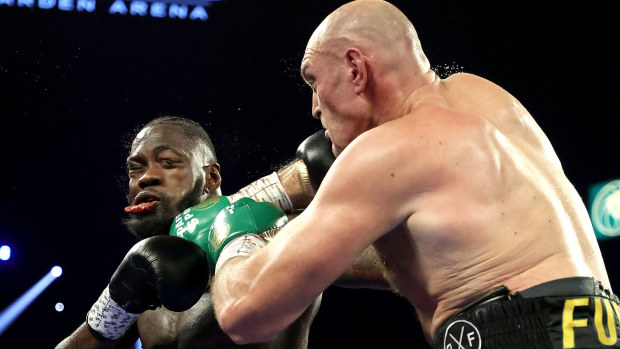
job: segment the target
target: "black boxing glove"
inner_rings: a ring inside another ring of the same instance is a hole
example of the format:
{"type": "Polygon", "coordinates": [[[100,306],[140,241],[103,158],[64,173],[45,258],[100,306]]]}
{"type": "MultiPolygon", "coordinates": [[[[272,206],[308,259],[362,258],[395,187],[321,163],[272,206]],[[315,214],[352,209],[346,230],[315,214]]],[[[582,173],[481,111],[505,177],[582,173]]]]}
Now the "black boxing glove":
{"type": "Polygon", "coordinates": [[[299,145],[296,155],[298,159],[276,172],[255,181],[228,197],[231,204],[245,196],[259,202],[265,201],[275,203],[286,212],[292,212],[297,209],[306,207],[314,195],[335,158],[331,150],[331,141],[324,136],[325,130],[320,130],[310,136],[299,145]]]}
{"type": "Polygon", "coordinates": [[[332,143],[325,135],[325,130],[323,129],[316,132],[304,140],[299,146],[296,153],[297,157],[303,161],[306,166],[310,183],[315,191],[317,190],[322,181],[335,159],[335,157],[332,151],[332,143]]]}
{"type": "Polygon", "coordinates": [[[198,245],[190,241],[175,236],[156,236],[142,240],[131,248],[113,275],[109,284],[100,297],[87,314],[87,325],[92,334],[100,340],[115,340],[121,337],[142,312],[162,305],[170,310],[178,312],[187,310],[197,302],[206,289],[210,278],[206,255],[198,245]]]}

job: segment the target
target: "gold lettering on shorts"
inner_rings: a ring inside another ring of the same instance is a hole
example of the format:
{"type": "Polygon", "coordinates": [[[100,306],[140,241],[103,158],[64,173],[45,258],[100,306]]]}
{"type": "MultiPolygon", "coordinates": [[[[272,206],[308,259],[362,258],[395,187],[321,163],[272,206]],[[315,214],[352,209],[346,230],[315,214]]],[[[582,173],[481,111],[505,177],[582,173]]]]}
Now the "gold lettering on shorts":
{"type": "Polygon", "coordinates": [[[614,301],[611,302],[611,303],[614,309],[617,318],[620,319],[620,305],[614,301]]]}
{"type": "Polygon", "coordinates": [[[574,319],[573,315],[575,307],[580,306],[587,306],[590,298],[577,298],[575,299],[569,299],[565,301],[562,318],[563,340],[563,348],[575,348],[575,342],[574,327],[587,327],[587,319],[574,319]]]}
{"type": "Polygon", "coordinates": [[[612,307],[608,299],[602,299],[596,296],[595,301],[595,308],[594,321],[600,343],[604,345],[614,345],[617,340],[615,321],[612,307]],[[601,299],[605,306],[605,310],[607,314],[607,328],[609,335],[606,334],[607,331],[605,330],[603,322],[603,312],[601,303],[601,299]]]}

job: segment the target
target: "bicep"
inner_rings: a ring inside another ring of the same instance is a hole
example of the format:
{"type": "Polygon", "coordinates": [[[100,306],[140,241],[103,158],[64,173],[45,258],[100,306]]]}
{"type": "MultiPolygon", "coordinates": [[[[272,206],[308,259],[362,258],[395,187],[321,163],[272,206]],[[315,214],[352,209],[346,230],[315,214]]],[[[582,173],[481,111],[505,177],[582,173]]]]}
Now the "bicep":
{"type": "Polygon", "coordinates": [[[404,220],[408,211],[402,200],[401,187],[395,182],[386,184],[382,181],[385,175],[379,177],[375,170],[383,165],[379,162],[369,163],[360,160],[369,158],[344,151],[350,155],[343,155],[335,162],[322,183],[316,197],[304,212],[286,225],[270,243],[249,258],[235,265],[235,272],[225,273],[222,269],[215,278],[212,291],[214,302],[221,326],[236,342],[241,343],[258,339],[270,338],[294,321],[328,286],[334,282],[361,253],[377,239],[404,220]]]}
{"type": "MultiPolygon", "coordinates": [[[[365,171],[365,168],[354,168],[345,164],[334,166],[320,188],[315,199],[301,215],[287,225],[270,247],[270,253],[273,258],[268,259],[274,268],[295,268],[293,273],[288,272],[284,275],[293,275],[302,280],[311,280],[318,286],[325,288],[334,281],[377,239],[401,223],[405,216],[399,203],[392,200],[399,200],[384,189],[367,181],[368,173],[362,175],[355,171],[365,171]]],[[[298,282],[292,278],[291,284],[298,282]]]]}

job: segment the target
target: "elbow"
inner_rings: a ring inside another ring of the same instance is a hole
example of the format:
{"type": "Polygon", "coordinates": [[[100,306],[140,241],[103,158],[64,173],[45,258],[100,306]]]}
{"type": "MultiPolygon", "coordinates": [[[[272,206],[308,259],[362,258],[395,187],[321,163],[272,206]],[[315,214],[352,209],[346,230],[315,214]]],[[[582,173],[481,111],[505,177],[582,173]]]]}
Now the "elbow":
{"type": "Polygon", "coordinates": [[[240,333],[238,332],[234,333],[230,333],[226,332],[226,333],[235,344],[240,345],[245,345],[255,343],[261,343],[266,342],[272,339],[273,338],[265,338],[267,337],[249,335],[246,333],[240,333]]]}
{"type": "Polygon", "coordinates": [[[272,334],[266,333],[255,328],[236,324],[228,324],[224,325],[221,325],[222,329],[230,338],[233,342],[239,345],[242,345],[254,343],[261,343],[269,341],[273,339],[278,334],[272,334]]]}
{"type": "Polygon", "coordinates": [[[262,319],[254,312],[240,309],[237,306],[236,309],[223,310],[218,317],[218,321],[220,326],[233,342],[239,345],[254,343],[259,343],[266,342],[276,337],[279,332],[269,331],[269,328],[264,326],[268,324],[268,320],[262,319]]]}

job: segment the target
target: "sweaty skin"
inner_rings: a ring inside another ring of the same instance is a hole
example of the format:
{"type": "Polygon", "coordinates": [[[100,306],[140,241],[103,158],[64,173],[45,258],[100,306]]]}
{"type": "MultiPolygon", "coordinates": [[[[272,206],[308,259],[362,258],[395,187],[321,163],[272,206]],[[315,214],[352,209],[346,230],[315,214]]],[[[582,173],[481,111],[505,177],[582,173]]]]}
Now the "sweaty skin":
{"type": "MultiPolygon", "coordinates": [[[[156,199],[167,196],[171,207],[177,207],[201,176],[204,180],[204,192],[199,201],[207,200],[207,193],[220,194],[219,166],[212,160],[213,156],[188,140],[179,126],[164,124],[147,128],[136,137],[128,161],[129,183],[129,200],[133,203],[124,210],[145,217],[157,214],[163,205],[156,199]],[[145,200],[155,200],[143,203],[139,202],[141,197],[145,200]]],[[[200,300],[190,309],[180,313],[170,311],[162,307],[144,312],[125,335],[117,341],[99,341],[92,336],[84,323],[74,333],[59,344],[56,348],[132,348],[139,336],[143,348],[217,348],[221,349],[240,348],[220,328],[217,323],[210,291],[206,290],[200,300]]],[[[247,347],[259,349],[304,349],[308,347],[309,327],[318,310],[321,299],[320,294],[295,322],[275,338],[247,347]]],[[[292,197],[308,201],[302,194],[292,194],[292,197]]],[[[285,184],[291,193],[295,193],[296,186],[285,184]]],[[[173,215],[181,213],[177,210],[173,215]]],[[[167,224],[165,231],[170,228],[167,224]]]]}
{"type": "MultiPolygon", "coordinates": [[[[137,324],[143,348],[219,348],[223,349],[240,348],[219,327],[216,320],[210,293],[206,292],[195,306],[182,313],[176,313],[163,308],[145,312],[138,320],[137,324]]],[[[309,326],[318,310],[320,300],[318,300],[310,307],[286,330],[273,340],[247,346],[248,348],[263,349],[304,349],[308,347],[309,326]]]]}
{"type": "Polygon", "coordinates": [[[370,0],[350,2],[329,15],[311,37],[302,61],[301,74],[313,89],[312,112],[327,129],[337,158],[309,207],[267,246],[245,260],[225,264],[212,286],[216,312],[222,327],[238,344],[270,339],[290,323],[368,246],[373,244],[387,269],[386,274],[394,288],[414,306],[429,341],[441,324],[466,305],[503,284],[514,292],[561,277],[592,276],[610,290],[608,276],[583,202],[563,172],[561,164],[546,136],[522,104],[499,86],[471,74],[455,74],[443,80],[436,76],[424,55],[412,24],[394,7],[386,2],[370,0]]]}
{"type": "MultiPolygon", "coordinates": [[[[216,320],[210,293],[206,291],[197,304],[185,312],[179,313],[173,312],[161,307],[153,311],[147,311],[137,319],[137,328],[144,348],[194,348],[198,347],[227,349],[239,347],[220,329],[216,320]]],[[[307,348],[309,326],[317,312],[320,302],[320,297],[286,330],[276,338],[266,342],[249,346],[250,348],[265,349],[302,349],[307,348]]],[[[153,134],[151,130],[150,137],[141,143],[132,154],[133,157],[140,156],[148,158],[150,154],[155,154],[163,145],[169,146],[179,154],[185,154],[189,160],[198,152],[185,149],[187,147],[177,141],[183,138],[170,125],[159,126],[162,130],[153,134]]],[[[179,192],[177,181],[174,186],[170,187],[171,192],[179,192]]],[[[178,177],[185,178],[190,176],[178,177]]]]}

